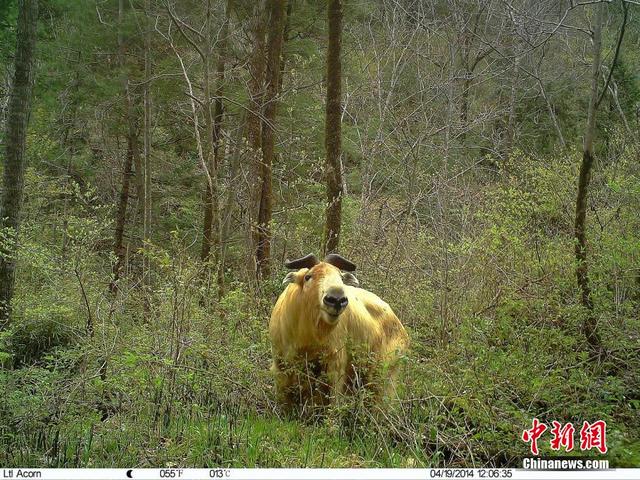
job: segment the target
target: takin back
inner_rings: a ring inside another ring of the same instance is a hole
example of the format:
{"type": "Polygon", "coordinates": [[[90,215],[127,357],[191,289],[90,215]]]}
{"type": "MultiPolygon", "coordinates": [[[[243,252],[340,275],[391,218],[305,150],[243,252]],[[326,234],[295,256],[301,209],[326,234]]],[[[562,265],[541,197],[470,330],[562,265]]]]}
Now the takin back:
{"type": "Polygon", "coordinates": [[[352,272],[356,270],[356,265],[336,254],[329,254],[322,263],[311,254],[299,259],[285,262],[287,268],[296,270],[287,274],[283,282],[287,286],[273,307],[269,327],[273,358],[271,370],[275,377],[278,399],[285,410],[324,406],[344,394],[353,394],[364,389],[376,400],[393,392],[399,357],[408,347],[409,339],[405,329],[389,305],[374,294],[359,287],[359,282],[352,272]]]}

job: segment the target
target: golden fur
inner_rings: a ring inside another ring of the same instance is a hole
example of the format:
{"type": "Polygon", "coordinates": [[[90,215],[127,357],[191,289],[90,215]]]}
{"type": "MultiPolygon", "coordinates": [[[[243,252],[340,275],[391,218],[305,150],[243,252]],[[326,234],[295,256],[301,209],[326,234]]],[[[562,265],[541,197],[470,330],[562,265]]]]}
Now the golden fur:
{"type": "Polygon", "coordinates": [[[272,371],[275,376],[279,398],[285,407],[325,404],[340,393],[354,391],[363,385],[377,396],[392,388],[398,357],[408,346],[408,335],[389,305],[374,294],[363,289],[344,284],[340,270],[332,265],[322,262],[310,269],[304,268],[289,277],[292,281],[284,290],[273,309],[269,326],[273,357],[272,371]],[[329,318],[323,308],[322,298],[327,288],[344,288],[349,303],[336,321],[329,318]]]}

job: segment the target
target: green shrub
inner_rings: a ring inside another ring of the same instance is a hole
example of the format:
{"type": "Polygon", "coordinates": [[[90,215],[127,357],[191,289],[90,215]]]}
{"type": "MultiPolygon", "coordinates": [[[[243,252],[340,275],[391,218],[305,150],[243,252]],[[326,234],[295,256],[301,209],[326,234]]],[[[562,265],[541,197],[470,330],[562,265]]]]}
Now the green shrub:
{"type": "Polygon", "coordinates": [[[10,329],[4,339],[5,345],[3,350],[12,356],[14,366],[18,367],[40,361],[44,356],[57,348],[69,346],[77,336],[73,326],[73,309],[67,305],[37,305],[14,313],[10,329]]]}

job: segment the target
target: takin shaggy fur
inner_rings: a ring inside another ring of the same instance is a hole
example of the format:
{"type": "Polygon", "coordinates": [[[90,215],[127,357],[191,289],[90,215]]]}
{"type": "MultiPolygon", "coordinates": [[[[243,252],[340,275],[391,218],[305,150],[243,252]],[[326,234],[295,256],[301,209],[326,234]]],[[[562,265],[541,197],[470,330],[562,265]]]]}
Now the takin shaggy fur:
{"type": "Polygon", "coordinates": [[[341,270],[355,270],[355,266],[338,255],[330,255],[322,263],[312,255],[285,264],[290,268],[304,267],[287,275],[283,283],[287,285],[273,309],[269,326],[273,358],[271,370],[275,377],[278,398],[285,411],[325,406],[343,394],[353,394],[363,389],[371,393],[373,400],[378,399],[393,391],[400,355],[408,348],[409,340],[405,329],[389,305],[373,293],[358,287],[358,281],[352,274],[341,270]]]}

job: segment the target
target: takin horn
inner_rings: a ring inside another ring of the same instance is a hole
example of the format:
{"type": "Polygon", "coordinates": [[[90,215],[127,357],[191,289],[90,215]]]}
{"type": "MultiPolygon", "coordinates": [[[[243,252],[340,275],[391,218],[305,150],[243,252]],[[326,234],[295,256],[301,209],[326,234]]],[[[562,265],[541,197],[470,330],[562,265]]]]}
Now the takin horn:
{"type": "Polygon", "coordinates": [[[301,258],[292,260],[287,260],[284,264],[286,268],[290,269],[311,268],[319,263],[320,263],[316,256],[312,254],[309,254],[301,258]]]}
{"type": "Polygon", "coordinates": [[[356,270],[356,265],[343,257],[337,254],[330,254],[325,257],[325,262],[333,265],[344,271],[352,272],[356,270]]]}

